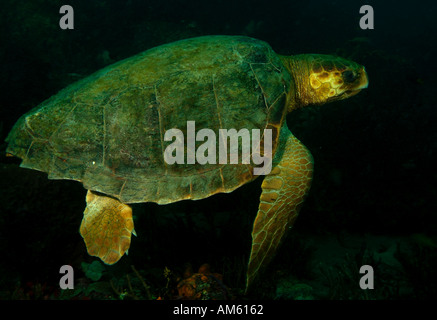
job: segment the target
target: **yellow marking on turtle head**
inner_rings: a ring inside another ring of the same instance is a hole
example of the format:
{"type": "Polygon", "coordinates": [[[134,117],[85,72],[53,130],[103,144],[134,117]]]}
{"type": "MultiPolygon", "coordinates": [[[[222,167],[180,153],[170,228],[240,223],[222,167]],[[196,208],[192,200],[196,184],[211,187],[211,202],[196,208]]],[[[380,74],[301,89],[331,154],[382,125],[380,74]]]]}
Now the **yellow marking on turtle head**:
{"type": "Polygon", "coordinates": [[[362,89],[367,87],[368,79],[364,67],[339,57],[319,55],[312,55],[313,62],[308,64],[310,68],[309,81],[315,100],[319,103],[324,103],[329,101],[343,99],[356,94],[362,89]]]}
{"type": "Polygon", "coordinates": [[[331,89],[327,91],[327,96],[330,97],[341,94],[344,90],[341,88],[344,83],[341,72],[336,69],[332,71],[328,72],[324,70],[320,72],[312,72],[310,75],[310,81],[311,87],[315,90],[319,89],[323,84],[325,88],[331,89]]]}

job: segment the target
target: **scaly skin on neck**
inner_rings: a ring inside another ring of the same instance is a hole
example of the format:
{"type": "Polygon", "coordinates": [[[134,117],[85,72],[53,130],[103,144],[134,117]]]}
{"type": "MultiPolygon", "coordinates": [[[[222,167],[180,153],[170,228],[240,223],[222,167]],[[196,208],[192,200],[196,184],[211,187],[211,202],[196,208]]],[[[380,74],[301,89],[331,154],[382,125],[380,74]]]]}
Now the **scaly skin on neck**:
{"type": "Polygon", "coordinates": [[[367,87],[368,83],[367,75],[364,67],[356,63],[336,56],[313,54],[303,54],[292,56],[281,56],[281,60],[294,79],[294,88],[290,88],[289,92],[288,103],[288,112],[311,104],[320,105],[328,102],[347,98],[356,94],[362,89],[367,87]]]}

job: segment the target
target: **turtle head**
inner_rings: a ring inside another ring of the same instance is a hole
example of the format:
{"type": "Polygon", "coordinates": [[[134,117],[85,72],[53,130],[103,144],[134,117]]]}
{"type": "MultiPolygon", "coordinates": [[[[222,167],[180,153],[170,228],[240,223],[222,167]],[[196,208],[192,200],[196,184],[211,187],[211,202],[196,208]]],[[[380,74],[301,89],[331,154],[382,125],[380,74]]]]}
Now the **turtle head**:
{"type": "Polygon", "coordinates": [[[296,95],[292,109],[297,106],[300,107],[311,104],[321,104],[350,97],[356,94],[368,86],[368,78],[364,67],[354,62],[338,57],[329,55],[307,54],[288,57],[288,63],[289,69],[294,77],[296,88],[296,95]]]}

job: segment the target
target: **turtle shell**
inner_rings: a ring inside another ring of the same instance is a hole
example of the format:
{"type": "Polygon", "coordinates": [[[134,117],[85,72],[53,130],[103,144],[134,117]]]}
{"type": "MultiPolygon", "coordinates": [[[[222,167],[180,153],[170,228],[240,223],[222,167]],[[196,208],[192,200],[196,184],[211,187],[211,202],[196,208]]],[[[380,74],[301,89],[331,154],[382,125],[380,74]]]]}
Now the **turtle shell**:
{"type": "MultiPolygon", "coordinates": [[[[287,92],[291,86],[292,77],[282,64],[281,60],[265,42],[243,36],[208,36],[179,41],[156,47],[107,67],[69,86],[21,117],[8,136],[8,152],[23,159],[20,166],[47,172],[50,179],[70,179],[81,181],[86,189],[100,192],[117,198],[124,203],[146,202],[169,203],[184,199],[200,199],[219,192],[230,192],[257,177],[253,175],[253,164],[219,164],[177,164],[169,165],[164,160],[164,150],[171,142],[164,141],[164,133],[171,128],[180,129],[187,139],[187,121],[195,121],[195,131],[205,128],[211,129],[218,134],[219,129],[272,129],[274,153],[284,115],[287,92]]],[[[196,147],[204,142],[198,141],[196,147]]]]}

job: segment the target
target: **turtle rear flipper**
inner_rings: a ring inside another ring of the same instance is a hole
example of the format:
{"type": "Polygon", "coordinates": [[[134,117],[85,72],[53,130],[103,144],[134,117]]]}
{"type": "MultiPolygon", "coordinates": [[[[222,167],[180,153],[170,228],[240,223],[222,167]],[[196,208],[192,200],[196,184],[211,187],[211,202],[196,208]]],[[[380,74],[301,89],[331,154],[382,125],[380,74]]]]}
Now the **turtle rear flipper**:
{"type": "Polygon", "coordinates": [[[84,212],[84,216],[80,228],[80,233],[84,240],[89,254],[100,258],[105,264],[114,264],[120,259],[129,248],[134,227],[132,216],[132,210],[130,206],[122,203],[116,199],[88,191],[86,198],[87,206],[84,212]]]}

